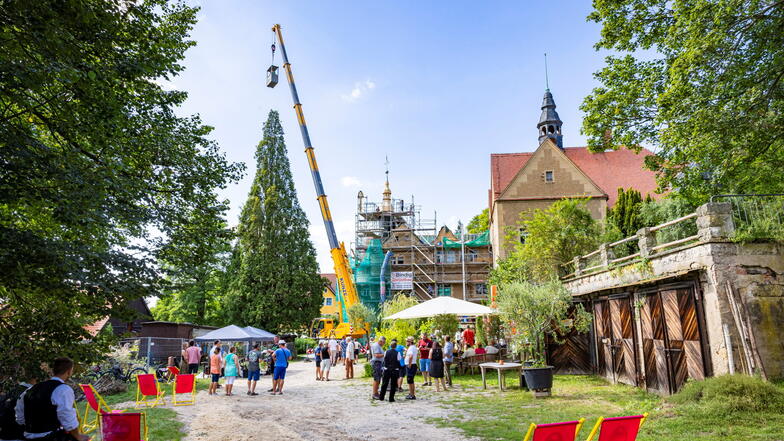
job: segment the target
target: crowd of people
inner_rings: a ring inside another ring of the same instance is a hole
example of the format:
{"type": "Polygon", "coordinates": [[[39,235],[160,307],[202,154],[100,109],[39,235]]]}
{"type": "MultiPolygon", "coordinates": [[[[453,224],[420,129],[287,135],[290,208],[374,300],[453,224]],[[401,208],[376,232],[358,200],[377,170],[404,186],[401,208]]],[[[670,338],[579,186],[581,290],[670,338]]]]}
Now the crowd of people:
{"type": "Polygon", "coordinates": [[[313,350],[314,358],[316,369],[316,381],[330,381],[329,377],[332,367],[342,364],[345,368],[345,379],[350,379],[354,378],[354,366],[361,353],[364,349],[361,344],[350,337],[338,340],[334,338],[319,341],[317,345],[313,350]]]}
{"type": "MultiPolygon", "coordinates": [[[[216,340],[209,351],[209,361],[205,373],[209,372],[211,380],[208,395],[217,395],[220,384],[220,379],[225,378],[225,396],[233,396],[233,387],[235,379],[244,377],[242,365],[235,346],[231,346],[225,351],[220,340],[216,340]]],[[[272,369],[272,387],[267,391],[272,395],[283,395],[283,387],[287,370],[292,354],[284,340],[279,340],[275,350],[268,350],[272,369]]],[[[256,388],[261,375],[260,362],[265,355],[265,351],[261,349],[260,344],[256,342],[245,358],[247,365],[247,389],[246,394],[250,396],[257,396],[256,388]]],[[[194,357],[187,359],[190,370],[191,360],[198,360],[194,350],[194,357]]]]}

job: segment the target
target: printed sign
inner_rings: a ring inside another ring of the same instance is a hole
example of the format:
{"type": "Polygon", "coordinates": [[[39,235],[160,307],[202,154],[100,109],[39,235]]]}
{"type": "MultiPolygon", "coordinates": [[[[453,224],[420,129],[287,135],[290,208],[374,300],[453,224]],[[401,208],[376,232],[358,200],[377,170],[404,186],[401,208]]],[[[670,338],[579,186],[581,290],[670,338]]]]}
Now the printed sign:
{"type": "Polygon", "coordinates": [[[413,290],[413,272],[391,272],[391,290],[413,290]]]}

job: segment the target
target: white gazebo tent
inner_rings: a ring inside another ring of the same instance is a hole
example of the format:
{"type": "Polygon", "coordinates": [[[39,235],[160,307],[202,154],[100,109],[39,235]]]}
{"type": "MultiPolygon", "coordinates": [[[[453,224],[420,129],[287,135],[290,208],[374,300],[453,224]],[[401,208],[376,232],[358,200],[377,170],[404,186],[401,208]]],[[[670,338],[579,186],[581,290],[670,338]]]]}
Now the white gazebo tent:
{"type": "Polygon", "coordinates": [[[486,306],[462,300],[448,296],[440,296],[398,312],[384,318],[385,320],[408,319],[412,319],[432,317],[437,315],[446,314],[460,316],[478,316],[492,314],[496,313],[496,310],[486,306]]]}

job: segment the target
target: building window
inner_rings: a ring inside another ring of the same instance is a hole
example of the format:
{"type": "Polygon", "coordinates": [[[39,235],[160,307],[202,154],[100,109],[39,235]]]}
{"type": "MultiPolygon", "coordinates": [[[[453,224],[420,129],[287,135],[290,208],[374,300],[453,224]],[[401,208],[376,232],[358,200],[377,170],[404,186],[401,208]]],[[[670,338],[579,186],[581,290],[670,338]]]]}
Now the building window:
{"type": "Polygon", "coordinates": [[[401,265],[405,264],[405,260],[403,256],[393,256],[391,264],[401,265]]]}
{"type": "Polygon", "coordinates": [[[478,283],[474,285],[474,290],[476,295],[482,296],[486,296],[488,294],[487,289],[487,287],[485,283],[478,283]]]}
{"type": "Polygon", "coordinates": [[[549,171],[545,171],[545,182],[548,183],[553,183],[554,181],[554,172],[551,170],[547,170],[549,171]]]}
{"type": "Polygon", "coordinates": [[[436,263],[444,263],[445,259],[444,252],[443,250],[437,250],[436,253],[436,263]]]}
{"type": "Polygon", "coordinates": [[[332,306],[333,302],[333,298],[329,297],[328,297],[326,298],[325,299],[325,306],[332,306]]]}
{"type": "Polygon", "coordinates": [[[525,245],[527,236],[528,235],[526,230],[522,228],[519,229],[520,237],[520,243],[525,245]]]}
{"type": "Polygon", "coordinates": [[[470,249],[468,249],[465,257],[467,262],[474,262],[478,261],[478,255],[477,251],[470,249]]]}
{"type": "Polygon", "coordinates": [[[438,284],[438,296],[451,296],[451,285],[447,284],[438,284]]]}
{"type": "Polygon", "coordinates": [[[447,251],[446,258],[446,263],[456,263],[458,260],[458,255],[457,251],[451,250],[447,251]]]}

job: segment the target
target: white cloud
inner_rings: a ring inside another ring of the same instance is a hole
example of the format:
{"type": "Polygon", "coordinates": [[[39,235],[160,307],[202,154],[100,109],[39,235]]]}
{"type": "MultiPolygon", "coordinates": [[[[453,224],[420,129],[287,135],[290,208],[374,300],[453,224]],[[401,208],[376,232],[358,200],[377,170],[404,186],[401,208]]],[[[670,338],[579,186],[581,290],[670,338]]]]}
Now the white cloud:
{"type": "Polygon", "coordinates": [[[345,187],[359,187],[361,186],[361,182],[357,177],[351,176],[345,176],[341,178],[341,184],[345,187]]]}
{"type": "Polygon", "coordinates": [[[376,83],[370,79],[364,81],[355,83],[351,91],[347,94],[340,95],[342,99],[347,102],[355,102],[363,96],[367,95],[370,91],[376,87],[376,83]]]}

